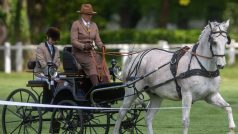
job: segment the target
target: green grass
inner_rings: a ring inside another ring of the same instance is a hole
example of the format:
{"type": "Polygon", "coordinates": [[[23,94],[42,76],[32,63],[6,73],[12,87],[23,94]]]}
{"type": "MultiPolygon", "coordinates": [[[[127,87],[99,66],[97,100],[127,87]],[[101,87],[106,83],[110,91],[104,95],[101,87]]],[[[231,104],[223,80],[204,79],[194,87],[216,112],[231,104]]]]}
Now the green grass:
{"type": "MultiPolygon", "coordinates": [[[[208,104],[203,101],[199,101],[192,104],[190,123],[189,134],[222,134],[227,133],[228,129],[227,121],[225,112],[221,109],[208,104]]],[[[233,109],[234,120],[238,126],[238,123],[238,91],[237,89],[238,85],[238,65],[234,65],[236,66],[227,67],[221,71],[222,80],[221,87],[220,91],[225,100],[232,105],[233,109]]],[[[182,134],[182,125],[181,121],[182,109],[174,109],[172,110],[160,110],[155,119],[153,125],[155,134],[159,133],[162,134],[182,134]]],[[[0,73],[0,99],[5,100],[9,93],[18,88],[26,88],[26,84],[28,80],[32,79],[32,73],[16,73],[8,74],[0,73]]],[[[166,100],[162,103],[162,107],[181,107],[181,101],[172,101],[166,100]]],[[[49,126],[49,122],[43,122],[43,133],[48,133],[49,126]]],[[[1,110],[3,109],[1,105],[0,113],[2,114],[1,110]]],[[[0,118],[1,121],[1,115],[0,118]]]]}

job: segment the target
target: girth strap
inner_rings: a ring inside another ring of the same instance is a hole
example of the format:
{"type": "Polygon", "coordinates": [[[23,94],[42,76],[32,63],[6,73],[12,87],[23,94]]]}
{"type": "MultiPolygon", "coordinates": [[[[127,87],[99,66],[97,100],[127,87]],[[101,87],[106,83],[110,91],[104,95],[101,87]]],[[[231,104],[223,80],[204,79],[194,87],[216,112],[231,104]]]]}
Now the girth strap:
{"type": "Polygon", "coordinates": [[[209,78],[213,78],[219,76],[219,74],[220,74],[218,69],[215,71],[207,71],[199,69],[191,69],[193,70],[189,70],[183,73],[181,73],[178,77],[178,79],[182,79],[187,78],[193,76],[203,76],[209,78]]]}

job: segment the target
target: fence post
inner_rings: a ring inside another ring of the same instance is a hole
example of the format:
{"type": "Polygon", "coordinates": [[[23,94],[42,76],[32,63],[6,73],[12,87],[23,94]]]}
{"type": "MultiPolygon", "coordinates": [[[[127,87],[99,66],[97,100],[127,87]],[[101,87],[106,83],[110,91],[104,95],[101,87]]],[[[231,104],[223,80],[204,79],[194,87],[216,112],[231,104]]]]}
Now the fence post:
{"type": "MultiPolygon", "coordinates": [[[[123,47],[124,48],[120,49],[120,53],[128,53],[129,51],[129,45],[127,44],[128,45],[123,45],[123,47]]],[[[128,56],[123,56],[122,59],[122,65],[124,65],[126,60],[128,56]]]]}
{"type": "Polygon", "coordinates": [[[232,38],[231,43],[229,46],[228,57],[228,65],[233,65],[235,62],[235,56],[236,58],[235,53],[235,40],[233,39],[232,38]]]}
{"type": "Polygon", "coordinates": [[[16,47],[16,56],[15,60],[16,66],[16,72],[18,72],[22,71],[23,57],[23,53],[22,42],[17,42],[16,47]]]}
{"type": "Polygon", "coordinates": [[[165,50],[169,50],[170,49],[167,41],[163,40],[159,40],[158,43],[159,47],[165,50]]]}
{"type": "Polygon", "coordinates": [[[5,65],[4,63],[5,67],[5,73],[11,73],[11,47],[9,42],[5,42],[4,47],[4,61],[5,65]]]}

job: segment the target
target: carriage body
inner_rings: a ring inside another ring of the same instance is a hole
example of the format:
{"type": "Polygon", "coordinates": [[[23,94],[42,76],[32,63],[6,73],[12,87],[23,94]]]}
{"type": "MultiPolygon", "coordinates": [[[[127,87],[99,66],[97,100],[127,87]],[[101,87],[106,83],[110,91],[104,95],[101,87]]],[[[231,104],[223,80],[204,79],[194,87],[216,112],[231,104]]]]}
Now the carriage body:
{"type": "MultiPolygon", "coordinates": [[[[82,69],[75,59],[71,52],[71,47],[65,47],[62,54],[63,56],[63,66],[64,72],[60,73],[58,79],[54,81],[56,85],[51,85],[51,82],[42,81],[36,80],[29,80],[26,86],[31,88],[31,90],[25,89],[16,89],[8,96],[7,101],[18,101],[14,98],[20,98],[20,102],[45,104],[56,105],[63,105],[87,107],[103,107],[110,108],[119,101],[123,100],[125,91],[124,90],[125,85],[121,82],[115,82],[103,84],[100,84],[94,87],[92,85],[89,78],[85,75],[82,69]],[[47,101],[44,100],[44,93],[47,97],[47,101]],[[28,99],[21,99],[26,98],[28,99]]],[[[9,111],[9,106],[5,105],[3,109],[2,120],[3,133],[9,133],[17,131],[21,132],[26,133],[27,130],[25,130],[26,126],[30,126],[30,129],[35,128],[29,132],[32,133],[41,133],[42,125],[42,121],[50,121],[50,133],[58,133],[67,132],[84,134],[85,133],[110,133],[110,127],[114,126],[115,118],[115,114],[119,113],[117,109],[72,109],[50,108],[31,107],[29,108],[24,106],[16,107],[16,109],[9,111]],[[15,115],[20,114],[18,118],[22,119],[24,117],[23,122],[19,122],[21,128],[12,128],[9,124],[9,117],[14,111],[15,115]],[[52,113],[52,117],[43,117],[48,113],[52,113]],[[66,118],[61,118],[62,114],[68,117],[66,118]],[[21,113],[23,114],[19,113],[19,109],[23,109],[21,113]],[[32,116],[31,119],[28,119],[29,115],[32,116]],[[24,125],[24,129],[21,129],[24,125]]],[[[137,120],[141,111],[136,110],[131,112],[129,118],[125,119],[127,124],[121,127],[121,131],[126,131],[133,127],[133,130],[136,126],[136,118],[137,120]],[[130,128],[128,124],[132,124],[130,128]]],[[[30,64],[32,70],[35,64],[30,64]]],[[[49,80],[51,79],[49,75],[49,80]]]]}

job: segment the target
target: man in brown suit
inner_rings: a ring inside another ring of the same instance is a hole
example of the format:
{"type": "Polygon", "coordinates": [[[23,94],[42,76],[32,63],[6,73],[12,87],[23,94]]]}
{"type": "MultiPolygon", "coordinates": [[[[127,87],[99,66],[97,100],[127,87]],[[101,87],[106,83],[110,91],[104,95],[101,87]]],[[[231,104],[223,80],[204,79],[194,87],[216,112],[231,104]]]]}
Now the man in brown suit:
{"type": "Polygon", "coordinates": [[[84,71],[89,77],[93,86],[97,85],[100,82],[104,83],[109,82],[109,75],[108,70],[105,63],[103,65],[102,58],[96,53],[95,48],[96,45],[100,51],[101,50],[106,47],[104,47],[99,35],[99,31],[97,26],[96,23],[92,22],[91,19],[94,14],[96,14],[96,12],[94,12],[91,4],[82,4],[81,9],[82,10],[78,11],[81,15],[80,19],[73,22],[71,29],[71,34],[72,52],[76,59],[80,64],[84,70],[84,71]]]}

